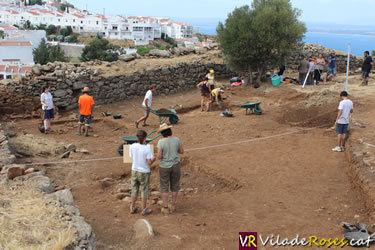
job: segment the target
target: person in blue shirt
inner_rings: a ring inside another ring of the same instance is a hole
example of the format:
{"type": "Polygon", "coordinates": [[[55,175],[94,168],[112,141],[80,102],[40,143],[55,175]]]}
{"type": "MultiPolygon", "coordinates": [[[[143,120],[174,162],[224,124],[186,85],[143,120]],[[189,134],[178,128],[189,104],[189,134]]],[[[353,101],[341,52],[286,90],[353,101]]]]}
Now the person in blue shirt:
{"type": "Polygon", "coordinates": [[[337,54],[333,53],[329,56],[328,61],[328,66],[327,77],[327,81],[331,80],[333,81],[335,80],[336,72],[336,55],[337,54]],[[330,76],[332,73],[332,77],[330,80],[330,76]]]}

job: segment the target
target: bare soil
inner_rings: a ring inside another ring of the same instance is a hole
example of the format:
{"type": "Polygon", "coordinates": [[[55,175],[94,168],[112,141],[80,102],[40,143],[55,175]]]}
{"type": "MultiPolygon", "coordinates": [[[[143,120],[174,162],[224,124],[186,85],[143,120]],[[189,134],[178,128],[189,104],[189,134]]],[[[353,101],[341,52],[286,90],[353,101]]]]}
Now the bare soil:
{"type": "MultiPolygon", "coordinates": [[[[272,234],[292,238],[298,234],[305,237],[312,235],[329,238],[342,238],[342,231],[338,224],[343,221],[368,223],[367,212],[358,190],[352,187],[345,154],[331,152],[337,137],[330,128],[334,123],[338,101],[338,94],[344,85],[331,83],[302,90],[299,86],[283,85],[276,88],[266,84],[258,89],[244,86],[229,90],[229,80],[221,83],[228,86],[225,92],[225,106],[234,113],[234,118],[220,117],[221,111],[216,106],[212,112],[200,112],[200,91],[194,90],[165,97],[155,96],[151,108],[160,109],[180,104],[184,107],[176,110],[180,120],[173,128],[173,133],[183,141],[187,153],[182,157],[182,187],[184,191],[180,193],[176,213],[166,216],[161,215],[159,204],[152,204],[153,214],[147,217],[157,234],[152,240],[139,242],[134,239],[132,228],[137,219],[142,218],[141,214],[129,215],[129,203],[115,198],[120,188],[129,187],[131,166],[123,163],[121,159],[40,166],[57,185],[71,188],[76,202],[86,220],[92,225],[97,238],[98,249],[235,249],[238,245],[238,232],[251,231],[267,235],[272,234]],[[245,115],[245,111],[231,101],[261,101],[262,115],[245,115]],[[102,185],[105,178],[114,179],[110,185],[102,185]],[[247,143],[234,144],[248,139],[247,143]]],[[[17,135],[12,139],[20,143],[19,137],[31,134],[33,138],[41,138],[50,148],[49,152],[55,151],[56,143],[68,144],[75,143],[78,151],[85,149],[90,153],[72,153],[68,160],[81,160],[114,157],[118,156],[117,147],[123,142],[120,136],[136,134],[135,122],[142,114],[141,99],[134,99],[96,108],[90,137],[75,136],[76,124],[69,122],[52,124],[56,132],[46,135],[39,133],[37,126],[39,120],[19,120],[14,124],[17,135]],[[122,113],[123,119],[115,120],[111,117],[101,117],[100,112],[122,113]]],[[[374,101],[368,96],[375,92],[375,87],[370,86],[366,89],[357,88],[359,81],[353,77],[350,82],[356,107],[360,107],[354,118],[370,124],[374,121],[363,104],[375,106],[374,101]]],[[[34,149],[31,156],[19,158],[19,162],[36,162],[63,161],[56,155],[37,155],[34,149]]],[[[158,191],[158,163],[152,166],[151,189],[158,191]]],[[[148,132],[158,128],[160,118],[150,113],[148,132]]],[[[60,119],[67,119],[72,113],[60,114],[60,119]]],[[[153,201],[158,202],[157,196],[153,201]]]]}

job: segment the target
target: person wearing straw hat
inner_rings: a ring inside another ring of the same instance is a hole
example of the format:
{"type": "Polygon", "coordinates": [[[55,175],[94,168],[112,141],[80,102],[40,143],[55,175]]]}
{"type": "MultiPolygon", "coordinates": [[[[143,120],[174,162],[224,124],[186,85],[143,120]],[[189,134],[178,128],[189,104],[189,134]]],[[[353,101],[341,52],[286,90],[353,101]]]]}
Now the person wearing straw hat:
{"type": "Polygon", "coordinates": [[[158,132],[162,133],[163,139],[158,141],[157,148],[158,148],[157,157],[160,161],[160,186],[162,198],[162,206],[161,212],[166,215],[175,211],[175,205],[177,200],[178,192],[180,188],[181,167],[179,154],[183,154],[184,152],[183,146],[181,141],[178,137],[172,136],[172,126],[169,126],[165,123],[160,126],[158,132]],[[169,192],[170,190],[172,193],[172,202],[168,206],[169,192]]]}
{"type": "Polygon", "coordinates": [[[88,87],[84,87],[82,91],[83,95],[80,96],[78,101],[80,114],[79,121],[78,132],[77,130],[76,134],[81,136],[82,126],[84,126],[84,136],[88,137],[88,131],[90,126],[90,122],[92,118],[93,107],[95,103],[93,97],[89,95],[89,89],[88,87]]]}

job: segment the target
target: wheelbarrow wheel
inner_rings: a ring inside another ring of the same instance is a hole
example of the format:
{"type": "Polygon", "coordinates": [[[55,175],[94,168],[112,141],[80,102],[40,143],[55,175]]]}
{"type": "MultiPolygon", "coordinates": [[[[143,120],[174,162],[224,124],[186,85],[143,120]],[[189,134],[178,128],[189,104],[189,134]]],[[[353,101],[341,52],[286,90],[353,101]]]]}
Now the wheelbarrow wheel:
{"type": "Polygon", "coordinates": [[[176,116],[171,116],[169,119],[170,123],[172,124],[176,124],[179,120],[180,119],[176,116]]]}
{"type": "Polygon", "coordinates": [[[126,143],[123,143],[119,145],[118,150],[117,150],[120,155],[123,156],[123,145],[126,145],[126,143]]]}
{"type": "Polygon", "coordinates": [[[263,109],[257,108],[259,109],[255,109],[255,114],[257,115],[261,115],[263,111],[261,110],[263,109]]]}

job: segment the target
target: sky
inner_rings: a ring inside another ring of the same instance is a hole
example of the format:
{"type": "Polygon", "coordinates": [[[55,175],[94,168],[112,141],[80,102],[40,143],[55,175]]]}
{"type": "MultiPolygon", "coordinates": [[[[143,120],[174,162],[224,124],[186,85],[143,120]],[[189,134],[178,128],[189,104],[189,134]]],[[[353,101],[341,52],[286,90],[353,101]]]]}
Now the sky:
{"type": "MultiPolygon", "coordinates": [[[[232,11],[235,7],[239,7],[247,4],[251,4],[252,0],[156,0],[138,0],[134,1],[114,0],[67,0],[79,9],[87,9],[92,13],[103,13],[105,7],[105,15],[120,15],[127,16],[134,15],[157,16],[170,17],[177,21],[210,19],[214,21],[225,20],[228,13],[232,11]]],[[[375,9],[375,0],[291,0],[293,6],[302,10],[302,15],[300,19],[304,22],[309,23],[345,25],[375,26],[375,16],[370,12],[375,9]]]]}

